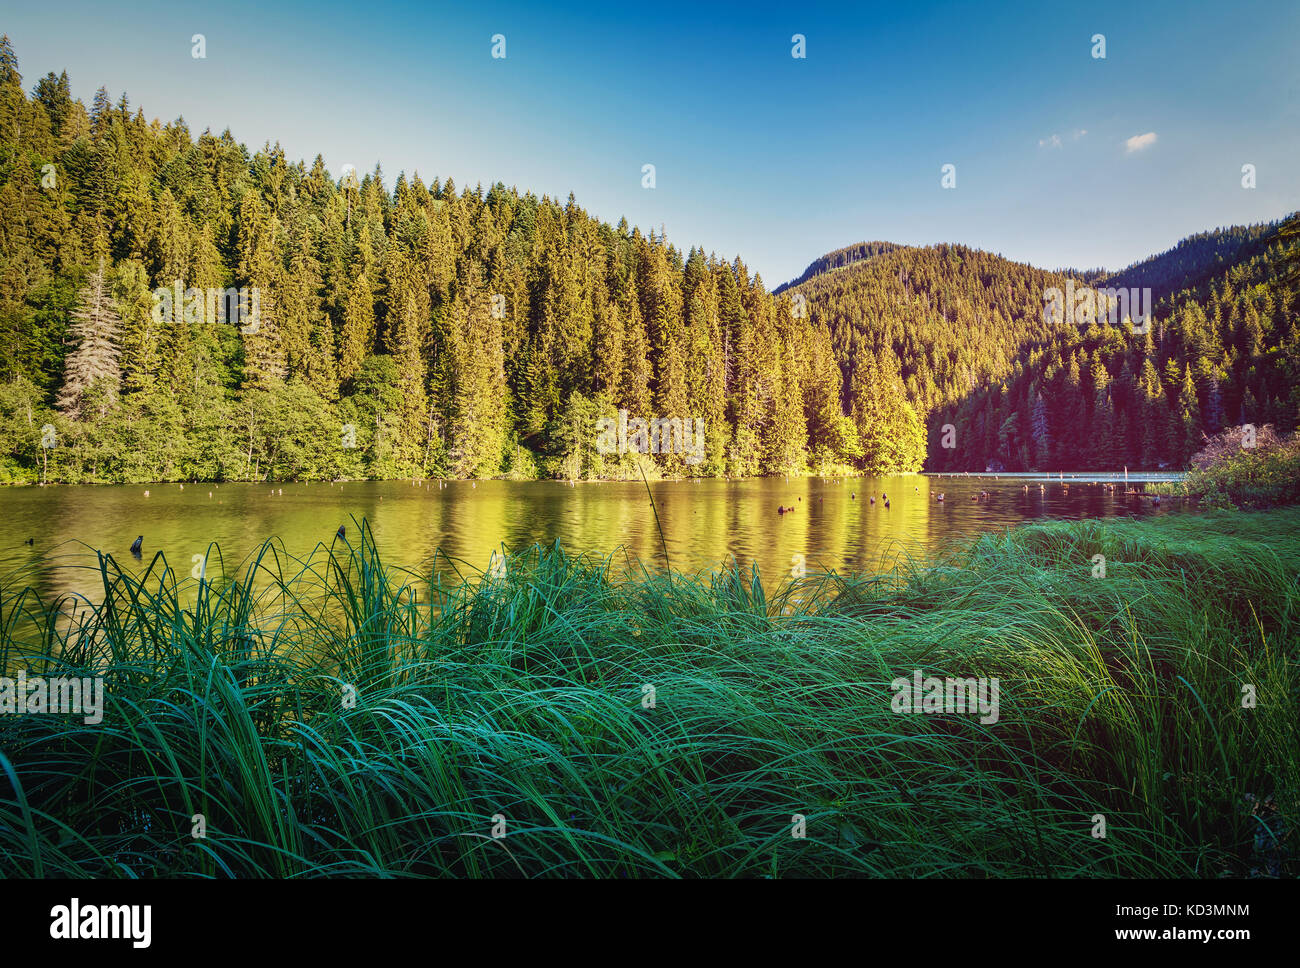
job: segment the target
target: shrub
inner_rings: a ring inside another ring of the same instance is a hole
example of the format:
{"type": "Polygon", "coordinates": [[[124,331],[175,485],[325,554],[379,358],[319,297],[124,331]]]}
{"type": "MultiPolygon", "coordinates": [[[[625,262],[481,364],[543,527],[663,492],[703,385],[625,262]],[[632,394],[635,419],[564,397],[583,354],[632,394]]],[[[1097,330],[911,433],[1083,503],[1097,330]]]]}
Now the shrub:
{"type": "Polygon", "coordinates": [[[1241,428],[1232,428],[1216,436],[1192,459],[1193,469],[1184,483],[1187,493],[1210,507],[1264,508],[1300,503],[1300,435],[1293,434],[1287,439],[1278,439],[1269,424],[1256,431],[1255,446],[1246,447],[1241,428]]]}

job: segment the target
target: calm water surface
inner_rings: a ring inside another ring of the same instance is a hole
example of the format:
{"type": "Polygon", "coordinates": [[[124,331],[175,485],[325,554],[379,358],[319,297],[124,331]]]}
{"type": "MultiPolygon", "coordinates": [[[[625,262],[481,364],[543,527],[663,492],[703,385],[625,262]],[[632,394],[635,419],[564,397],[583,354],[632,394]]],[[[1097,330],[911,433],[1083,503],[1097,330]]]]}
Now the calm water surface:
{"type": "MultiPolygon", "coordinates": [[[[183,578],[189,575],[193,558],[217,543],[230,576],[267,537],[279,538],[290,555],[304,559],[322,543],[329,545],[341,524],[354,542],[358,533],[355,520],[368,519],[385,563],[428,572],[437,549],[469,571],[486,568],[492,549],[517,549],[560,540],[568,551],[615,555],[621,569],[631,555],[655,569],[664,559],[644,483],[563,484],[559,482],[404,482],[187,485],[0,487],[0,582],[36,585],[43,596],[72,592],[99,598],[92,549],[108,552],[126,569],[142,573],[159,551],[183,578]],[[137,535],[145,536],[139,561],[128,550],[137,535]]],[[[744,568],[755,562],[772,581],[789,573],[793,556],[805,555],[808,570],[871,571],[885,569],[899,555],[925,556],[965,543],[978,533],[999,530],[1029,519],[1103,517],[1177,513],[1173,505],[1105,491],[1084,478],[1033,477],[918,477],[670,482],[650,484],[674,569],[705,572],[733,558],[744,568]],[[779,505],[794,506],[793,513],[777,514],[779,505]],[[940,504],[930,493],[946,495],[940,504]]],[[[207,565],[209,578],[220,572],[214,556],[207,565]]]]}

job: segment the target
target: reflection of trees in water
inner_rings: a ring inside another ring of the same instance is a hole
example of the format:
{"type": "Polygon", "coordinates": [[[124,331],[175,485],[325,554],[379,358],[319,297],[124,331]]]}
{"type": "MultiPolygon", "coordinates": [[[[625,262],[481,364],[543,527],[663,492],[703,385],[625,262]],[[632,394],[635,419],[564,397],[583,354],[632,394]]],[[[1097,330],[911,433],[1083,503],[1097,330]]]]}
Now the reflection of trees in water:
{"type": "MultiPolygon", "coordinates": [[[[193,593],[194,555],[207,556],[207,578],[214,583],[244,575],[267,537],[276,536],[269,559],[278,574],[320,567],[340,523],[352,542],[358,537],[356,521],[366,517],[386,568],[403,567],[423,580],[435,569],[445,582],[476,578],[503,544],[510,552],[559,540],[568,553],[609,557],[613,573],[662,568],[660,538],[643,484],[628,481],[567,486],[559,482],[432,482],[376,482],[267,485],[155,485],[146,500],[142,487],[60,487],[0,495],[18,514],[0,526],[0,548],[14,549],[34,531],[39,546],[0,556],[3,595],[10,601],[16,588],[30,587],[47,606],[61,599],[103,602],[104,584],[94,549],[102,547],[125,572],[162,582],[161,550],[183,601],[193,593]],[[138,561],[126,550],[137,534],[144,534],[144,552],[138,561]]],[[[747,575],[755,563],[769,588],[789,577],[793,556],[802,555],[809,571],[881,571],[903,558],[920,557],[966,543],[977,534],[1043,516],[1096,517],[1149,513],[1149,506],[1068,477],[1069,488],[1043,474],[1023,493],[1026,477],[927,477],[657,482],[650,485],[675,569],[701,574],[733,562],[747,575]],[[937,505],[930,492],[941,490],[948,500],[937,505]],[[892,507],[883,508],[882,494],[889,493],[892,507]],[[778,516],[777,505],[795,508],[778,516]],[[982,490],[989,498],[971,501],[982,490]]],[[[253,587],[264,591],[277,583],[271,572],[254,576],[253,587]]]]}

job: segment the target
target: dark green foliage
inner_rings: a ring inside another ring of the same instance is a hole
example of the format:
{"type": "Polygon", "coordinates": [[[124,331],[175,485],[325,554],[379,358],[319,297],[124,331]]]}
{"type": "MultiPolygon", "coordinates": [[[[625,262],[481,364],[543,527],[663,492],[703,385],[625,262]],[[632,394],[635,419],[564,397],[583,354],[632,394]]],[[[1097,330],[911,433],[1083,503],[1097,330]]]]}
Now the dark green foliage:
{"type": "Polygon", "coordinates": [[[1154,492],[1195,498],[1203,507],[1259,509],[1300,504],[1300,435],[1293,434],[1289,439],[1251,447],[1233,446],[1193,469],[1183,481],[1159,486],[1154,492]]]}

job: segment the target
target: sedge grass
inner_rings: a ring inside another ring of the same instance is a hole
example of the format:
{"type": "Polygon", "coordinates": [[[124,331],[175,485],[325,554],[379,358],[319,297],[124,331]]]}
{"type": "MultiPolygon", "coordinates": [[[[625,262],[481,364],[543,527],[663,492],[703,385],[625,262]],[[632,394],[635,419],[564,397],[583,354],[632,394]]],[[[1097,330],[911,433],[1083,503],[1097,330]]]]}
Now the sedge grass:
{"type": "Polygon", "coordinates": [[[501,573],[417,576],[383,564],[367,528],[299,562],[270,541],[229,579],[210,555],[212,577],[179,579],[161,560],[140,579],[100,556],[101,597],[43,603],[27,588],[0,586],[0,666],[47,675],[106,677],[104,722],[54,715],[0,715],[0,873],[9,877],[1231,877],[1294,875],[1300,740],[1295,714],[1300,603],[1295,563],[1296,510],[1261,514],[1271,545],[1234,534],[1234,517],[1052,523],[982,537],[963,553],[874,576],[812,575],[765,588],[756,570],[699,575],[615,571],[611,560],[569,556],[559,545],[512,554],[501,573]],[[913,673],[1000,678],[1001,717],[894,714],[888,683],[913,673]],[[1105,577],[1093,578],[1094,555],[1105,556],[1105,577]],[[795,814],[804,817],[806,837],[792,837],[795,814]],[[1243,685],[1253,687],[1257,705],[1243,708],[1243,685]]]}

